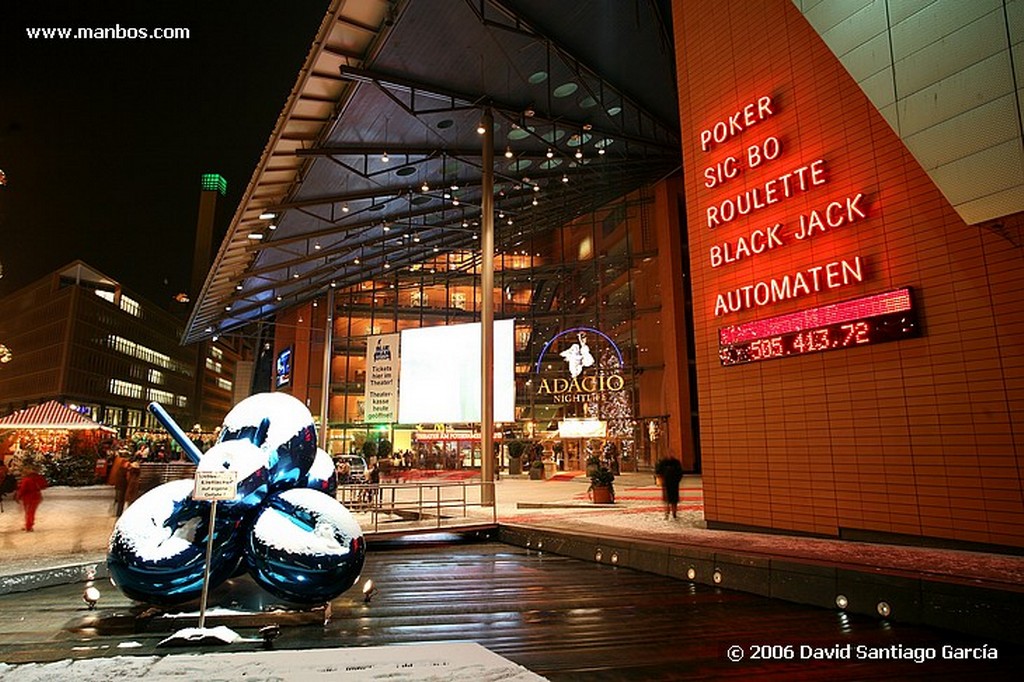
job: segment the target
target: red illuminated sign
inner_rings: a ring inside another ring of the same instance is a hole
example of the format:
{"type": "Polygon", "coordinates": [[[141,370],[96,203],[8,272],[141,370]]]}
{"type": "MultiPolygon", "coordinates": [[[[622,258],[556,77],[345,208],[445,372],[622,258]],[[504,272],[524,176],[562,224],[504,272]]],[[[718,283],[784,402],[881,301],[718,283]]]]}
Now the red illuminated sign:
{"type": "Polygon", "coordinates": [[[835,304],[719,329],[720,363],[726,366],[874,344],[919,336],[920,330],[910,288],[896,290],[835,304]]]}
{"type": "MultiPolygon", "coordinates": [[[[859,192],[843,197],[827,198],[812,209],[782,221],[770,220],[749,227],[742,233],[712,244],[707,252],[712,270],[792,244],[803,242],[867,218],[869,199],[859,192]]],[[[863,282],[865,257],[853,254],[773,277],[765,278],[714,294],[714,316],[718,317],[863,282]]],[[[706,228],[725,230],[731,223],[752,218],[764,209],[828,183],[825,158],[817,158],[775,173],[765,181],[733,189],[724,196],[718,195],[704,207],[706,228]]],[[[778,136],[768,135],[752,143],[744,142],[742,149],[714,161],[703,169],[704,187],[710,190],[720,187],[740,176],[744,170],[767,167],[783,155],[783,145],[778,136]]],[[[762,96],[702,130],[700,134],[701,151],[706,153],[742,134],[752,126],[778,113],[771,97],[762,96]]]]}

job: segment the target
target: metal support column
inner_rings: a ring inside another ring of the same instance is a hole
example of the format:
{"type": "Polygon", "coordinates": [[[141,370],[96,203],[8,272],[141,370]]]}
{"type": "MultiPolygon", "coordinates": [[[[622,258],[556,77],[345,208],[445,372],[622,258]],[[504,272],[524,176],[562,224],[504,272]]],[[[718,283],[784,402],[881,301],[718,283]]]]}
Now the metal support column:
{"type": "Polygon", "coordinates": [[[333,354],[333,317],[335,309],[335,289],[331,286],[328,290],[326,306],[325,340],[324,341],[321,404],[320,408],[321,422],[318,432],[318,444],[320,449],[327,450],[327,439],[329,424],[329,412],[330,390],[332,377],[331,370],[331,362],[333,354]]]}
{"type": "Polygon", "coordinates": [[[494,422],[493,406],[494,402],[494,356],[493,333],[494,309],[494,181],[493,162],[494,146],[493,114],[489,107],[483,110],[482,125],[484,129],[482,147],[482,211],[480,244],[482,253],[481,288],[481,366],[481,504],[485,506],[495,506],[495,460],[493,446],[494,422]]]}

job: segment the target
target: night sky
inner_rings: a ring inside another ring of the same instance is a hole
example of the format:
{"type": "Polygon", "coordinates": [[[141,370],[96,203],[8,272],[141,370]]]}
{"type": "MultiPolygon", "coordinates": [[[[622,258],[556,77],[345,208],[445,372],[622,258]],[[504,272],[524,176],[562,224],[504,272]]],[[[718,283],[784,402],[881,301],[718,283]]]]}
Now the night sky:
{"type": "Polygon", "coordinates": [[[65,1],[0,3],[0,169],[6,174],[6,186],[0,187],[0,297],[78,258],[155,303],[173,310],[173,294],[187,289],[194,245],[200,174],[215,171],[227,178],[228,194],[219,202],[214,254],[259,159],[328,6],[327,0],[235,2],[190,0],[86,3],[65,1]],[[185,27],[191,36],[182,40],[29,40],[25,28],[40,27],[185,27]]]}

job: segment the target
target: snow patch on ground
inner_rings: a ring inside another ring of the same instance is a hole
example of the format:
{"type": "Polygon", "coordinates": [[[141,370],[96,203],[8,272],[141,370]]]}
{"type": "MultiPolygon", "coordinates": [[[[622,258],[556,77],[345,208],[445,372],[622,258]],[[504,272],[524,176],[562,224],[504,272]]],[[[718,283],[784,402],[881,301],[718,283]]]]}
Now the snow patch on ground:
{"type": "Polygon", "coordinates": [[[210,653],[136,657],[122,656],[40,664],[0,665],[0,682],[49,682],[53,680],[72,679],[76,682],[100,682],[146,678],[147,682],[193,680],[208,682],[226,682],[272,680],[305,682],[319,680],[387,680],[391,682],[433,681],[458,682],[543,682],[544,678],[474,643],[440,643],[434,644],[279,651],[210,653]]]}

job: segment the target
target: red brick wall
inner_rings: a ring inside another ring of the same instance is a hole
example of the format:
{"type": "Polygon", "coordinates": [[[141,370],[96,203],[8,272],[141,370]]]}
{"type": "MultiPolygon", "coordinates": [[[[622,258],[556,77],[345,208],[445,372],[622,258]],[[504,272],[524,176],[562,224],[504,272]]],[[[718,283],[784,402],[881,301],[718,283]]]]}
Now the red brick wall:
{"type": "MultiPolygon", "coordinates": [[[[731,0],[711,3],[673,0],[695,323],[706,514],[709,522],[837,535],[845,530],[903,534],[1024,547],[1022,489],[1024,445],[1024,283],[1021,248],[991,228],[965,225],[790,0],[731,0]],[[903,287],[913,286],[924,334],[921,338],[726,367],[718,362],[718,328],[903,287]],[[863,261],[863,282],[797,299],[715,316],[718,293],[855,255],[863,261]],[[780,221],[791,236],[800,215],[863,192],[867,217],[799,242],[789,236],[783,246],[718,268],[711,267],[710,248],[780,221]],[[827,182],[711,230],[707,225],[706,208],[819,158],[825,161],[827,182]],[[771,136],[782,141],[780,157],[712,189],[704,187],[704,168],[771,136]],[[699,133],[762,96],[771,96],[773,114],[705,152],[699,133]]],[[[1024,220],[1019,214],[1003,220],[1003,232],[1022,236],[1024,220]]]]}

